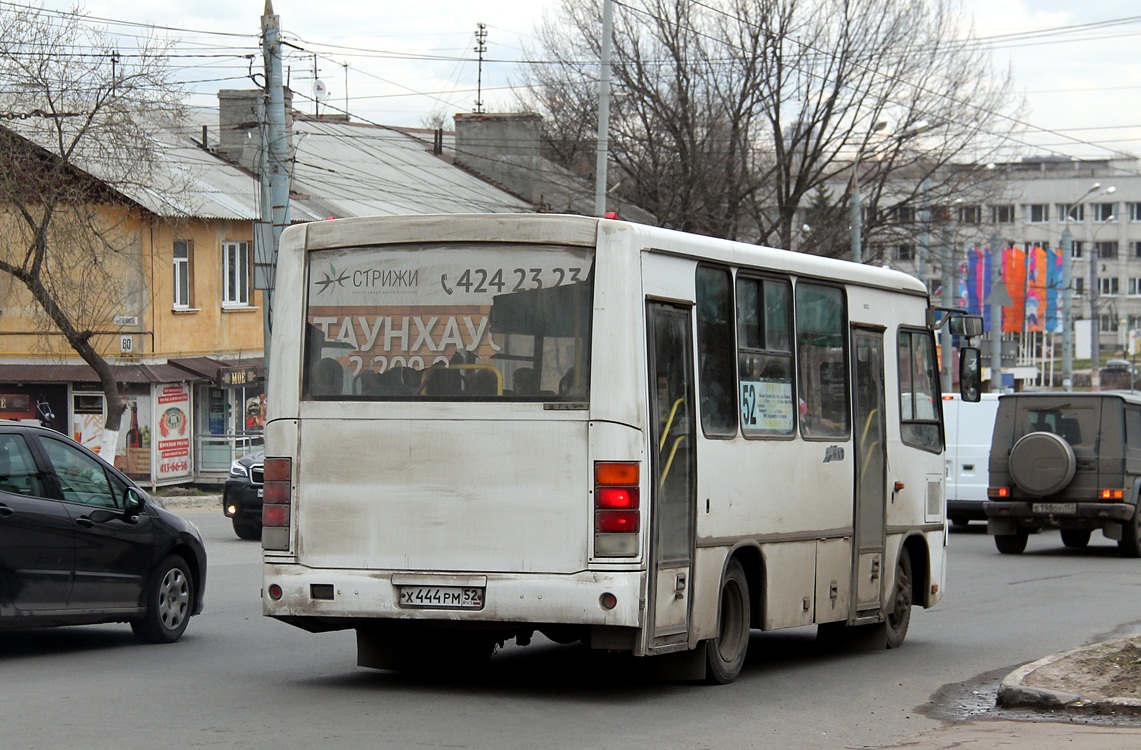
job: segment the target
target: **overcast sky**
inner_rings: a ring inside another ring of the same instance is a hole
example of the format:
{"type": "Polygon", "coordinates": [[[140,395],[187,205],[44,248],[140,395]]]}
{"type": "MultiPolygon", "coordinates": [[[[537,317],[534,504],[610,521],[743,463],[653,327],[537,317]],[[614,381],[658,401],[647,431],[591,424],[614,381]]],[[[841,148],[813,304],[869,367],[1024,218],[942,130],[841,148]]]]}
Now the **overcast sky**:
{"type": "MultiPolygon", "coordinates": [[[[347,91],[349,111],[371,121],[400,126],[419,126],[434,112],[450,116],[474,108],[478,65],[473,61],[476,23],[485,23],[487,32],[482,94],[485,110],[515,109],[509,85],[518,75],[517,64],[544,11],[556,8],[560,0],[273,0],[285,37],[296,45],[288,72],[293,89],[305,97],[313,94],[313,58],[300,50],[319,49],[318,75],[328,92],[327,106],[344,109],[347,91]]],[[[1141,154],[1141,55],[1137,51],[1141,28],[1141,3],[1129,0],[964,0],[965,10],[974,17],[977,38],[1094,25],[1023,40],[1003,40],[994,44],[996,66],[1013,65],[1017,86],[1028,98],[1026,141],[1054,154],[1105,158],[1113,149],[1141,154]],[[1131,23],[1101,26],[1096,23],[1133,18],[1131,23]]],[[[180,58],[193,91],[192,103],[211,106],[217,89],[250,87],[249,62],[240,55],[257,53],[263,0],[86,0],[85,11],[116,33],[139,33],[114,21],[152,24],[179,40],[178,53],[202,56],[180,58]]],[[[44,8],[70,10],[73,0],[43,0],[44,8]]],[[[295,106],[311,110],[313,104],[295,100],[295,106]]],[[[260,69],[260,58],[252,60],[255,72],[260,69]]]]}

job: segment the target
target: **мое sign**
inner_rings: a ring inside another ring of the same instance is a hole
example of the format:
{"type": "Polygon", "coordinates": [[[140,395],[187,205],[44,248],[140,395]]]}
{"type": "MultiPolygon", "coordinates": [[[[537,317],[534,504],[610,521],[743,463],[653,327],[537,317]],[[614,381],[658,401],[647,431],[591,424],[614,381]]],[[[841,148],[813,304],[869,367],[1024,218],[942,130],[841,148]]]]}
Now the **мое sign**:
{"type": "Polygon", "coordinates": [[[228,388],[243,387],[254,383],[257,379],[258,375],[256,367],[231,367],[229,368],[219,368],[218,375],[218,386],[221,388],[228,388]]]}

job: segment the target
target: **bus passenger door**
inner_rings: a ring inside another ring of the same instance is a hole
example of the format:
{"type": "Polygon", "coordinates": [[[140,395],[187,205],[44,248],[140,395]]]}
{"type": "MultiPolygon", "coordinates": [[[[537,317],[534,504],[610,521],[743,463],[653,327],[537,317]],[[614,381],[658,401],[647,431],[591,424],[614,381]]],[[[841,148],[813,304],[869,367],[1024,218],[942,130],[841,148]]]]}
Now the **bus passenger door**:
{"type": "Polygon", "coordinates": [[[688,636],[694,539],[695,453],[691,319],[688,308],[651,302],[648,306],[649,395],[652,467],[650,482],[651,540],[648,593],[650,597],[649,648],[653,650],[687,642],[688,636]]]}
{"type": "Polygon", "coordinates": [[[855,554],[852,619],[879,617],[885,576],[884,559],[886,511],[886,439],[883,337],[882,329],[854,328],[852,346],[854,406],[855,497],[853,550],[855,554]]]}

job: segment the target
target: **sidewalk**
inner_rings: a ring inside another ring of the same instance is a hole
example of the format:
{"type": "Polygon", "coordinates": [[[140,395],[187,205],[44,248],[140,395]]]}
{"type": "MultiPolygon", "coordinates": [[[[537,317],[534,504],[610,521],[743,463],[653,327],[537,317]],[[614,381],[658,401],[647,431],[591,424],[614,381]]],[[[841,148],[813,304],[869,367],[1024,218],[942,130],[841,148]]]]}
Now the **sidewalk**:
{"type": "Polygon", "coordinates": [[[1037,709],[1044,713],[1018,713],[1026,720],[984,719],[949,724],[885,748],[916,750],[990,750],[996,748],[1031,748],[1037,750],[1114,750],[1141,745],[1141,634],[1086,646],[1049,656],[1016,669],[1004,678],[998,690],[998,715],[1005,709],[1037,709]],[[1115,720],[1125,720],[1126,724],[1114,724],[1115,720]]]}

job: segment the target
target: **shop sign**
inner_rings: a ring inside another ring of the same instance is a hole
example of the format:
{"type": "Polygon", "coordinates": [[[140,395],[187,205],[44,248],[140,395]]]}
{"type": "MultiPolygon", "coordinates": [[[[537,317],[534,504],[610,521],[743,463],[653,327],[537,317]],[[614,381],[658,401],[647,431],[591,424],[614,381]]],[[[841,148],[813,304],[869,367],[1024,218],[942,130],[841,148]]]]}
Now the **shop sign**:
{"type": "Polygon", "coordinates": [[[218,375],[218,387],[223,388],[238,388],[252,385],[258,378],[257,367],[229,367],[227,368],[219,368],[218,375]]]}

